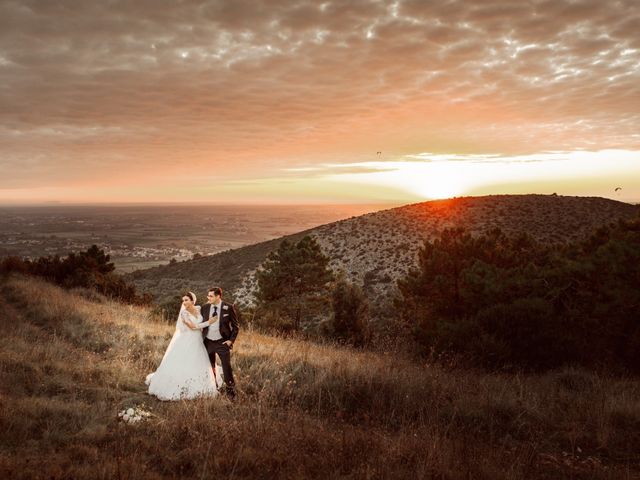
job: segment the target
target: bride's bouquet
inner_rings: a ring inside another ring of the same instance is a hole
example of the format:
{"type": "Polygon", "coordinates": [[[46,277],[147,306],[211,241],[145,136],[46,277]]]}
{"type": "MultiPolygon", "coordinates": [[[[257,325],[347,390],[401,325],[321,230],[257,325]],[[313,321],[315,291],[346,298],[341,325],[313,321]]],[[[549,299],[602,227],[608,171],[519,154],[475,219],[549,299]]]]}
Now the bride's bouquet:
{"type": "Polygon", "coordinates": [[[118,413],[118,417],[124,422],[130,424],[134,424],[139,422],[146,418],[150,417],[152,415],[150,411],[144,410],[140,405],[135,407],[131,407],[122,411],[118,413]]]}

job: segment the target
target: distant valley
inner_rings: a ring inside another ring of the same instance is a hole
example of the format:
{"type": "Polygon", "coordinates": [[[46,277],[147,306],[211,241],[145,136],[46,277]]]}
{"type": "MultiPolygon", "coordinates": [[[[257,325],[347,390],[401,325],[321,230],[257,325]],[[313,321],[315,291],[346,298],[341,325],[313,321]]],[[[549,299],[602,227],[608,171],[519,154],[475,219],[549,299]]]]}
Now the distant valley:
{"type": "Polygon", "coordinates": [[[52,255],[65,255],[70,252],[85,250],[94,243],[110,255],[120,273],[166,264],[171,260],[182,261],[190,259],[197,255],[209,255],[298,232],[315,226],[384,208],[379,205],[317,205],[295,206],[217,206],[209,205],[187,206],[72,206],[0,207],[0,257],[13,255],[32,259],[52,255]]]}
{"type": "Polygon", "coordinates": [[[640,206],[597,197],[573,197],[550,195],[501,195],[480,197],[464,197],[419,203],[380,211],[330,223],[293,234],[209,256],[135,272],[127,276],[141,290],[154,294],[157,300],[173,296],[186,288],[201,292],[211,285],[222,285],[229,293],[229,297],[242,305],[252,305],[256,288],[255,271],[266,257],[284,238],[295,241],[308,234],[316,238],[329,258],[334,271],[342,271],[350,280],[363,286],[370,300],[393,292],[396,281],[416,265],[417,252],[425,239],[431,239],[445,228],[459,226],[475,233],[484,233],[498,227],[507,233],[527,232],[540,241],[551,243],[561,243],[586,237],[596,228],[622,218],[632,218],[640,213],[640,206]]]}

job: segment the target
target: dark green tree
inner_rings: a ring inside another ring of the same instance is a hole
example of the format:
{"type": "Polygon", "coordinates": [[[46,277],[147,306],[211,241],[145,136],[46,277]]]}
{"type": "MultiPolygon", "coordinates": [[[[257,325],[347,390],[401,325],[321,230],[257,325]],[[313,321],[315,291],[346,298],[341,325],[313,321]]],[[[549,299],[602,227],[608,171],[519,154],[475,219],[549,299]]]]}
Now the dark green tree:
{"type": "Polygon", "coordinates": [[[274,320],[269,322],[279,330],[299,331],[302,323],[321,311],[323,308],[330,309],[330,283],[333,279],[333,274],[328,265],[330,260],[323,254],[317,241],[312,236],[306,236],[296,244],[286,240],[281,243],[276,251],[270,253],[257,274],[258,288],[257,297],[259,309],[264,317],[274,320]]]}
{"type": "Polygon", "coordinates": [[[410,326],[417,344],[426,352],[453,352],[472,358],[474,363],[498,368],[513,367],[540,370],[567,364],[612,368],[640,372],[640,318],[637,313],[640,308],[640,220],[618,222],[598,230],[588,240],[565,245],[540,245],[526,236],[508,237],[498,230],[475,238],[459,230],[444,231],[439,239],[426,242],[419,255],[419,266],[398,283],[402,297],[396,301],[405,323],[410,326]]]}
{"type": "Polygon", "coordinates": [[[406,277],[397,283],[403,298],[398,304],[405,324],[409,326],[419,344],[429,349],[445,340],[442,330],[452,326],[447,324],[462,322],[469,308],[465,301],[464,286],[466,270],[471,267],[484,250],[481,242],[461,228],[444,229],[439,238],[432,241],[426,241],[419,251],[418,260],[418,268],[412,269],[406,277]]]}
{"type": "Polygon", "coordinates": [[[367,344],[370,338],[369,317],[369,309],[367,300],[361,288],[347,281],[344,277],[340,277],[334,286],[333,300],[332,334],[337,339],[355,346],[363,346],[367,344]]]}

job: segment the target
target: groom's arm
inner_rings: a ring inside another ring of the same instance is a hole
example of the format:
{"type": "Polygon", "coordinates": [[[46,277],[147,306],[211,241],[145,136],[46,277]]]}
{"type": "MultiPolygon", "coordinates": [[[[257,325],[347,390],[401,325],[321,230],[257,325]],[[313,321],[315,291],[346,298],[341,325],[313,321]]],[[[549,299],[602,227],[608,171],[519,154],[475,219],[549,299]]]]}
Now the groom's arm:
{"type": "Polygon", "coordinates": [[[239,325],[236,311],[235,307],[232,303],[230,306],[230,321],[232,328],[231,334],[230,336],[230,340],[232,343],[236,340],[238,333],[239,329],[239,325]]]}

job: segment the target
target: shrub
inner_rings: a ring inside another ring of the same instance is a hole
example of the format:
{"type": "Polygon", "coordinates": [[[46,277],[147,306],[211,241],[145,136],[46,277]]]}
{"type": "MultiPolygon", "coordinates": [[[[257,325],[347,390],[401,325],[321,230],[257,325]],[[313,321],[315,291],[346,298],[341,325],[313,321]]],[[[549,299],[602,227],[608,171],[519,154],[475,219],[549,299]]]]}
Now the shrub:
{"type": "Polygon", "coordinates": [[[364,294],[361,288],[349,282],[342,276],[336,283],[333,294],[333,313],[331,325],[331,334],[337,339],[355,346],[363,346],[368,343],[370,336],[368,303],[364,294]]]}
{"type": "Polygon", "coordinates": [[[130,304],[150,304],[151,298],[150,294],[137,295],[135,286],[126,283],[123,278],[114,272],[115,266],[110,260],[110,256],[93,244],[87,251],[78,253],[69,253],[64,259],[57,255],[53,256],[41,257],[33,261],[16,257],[7,257],[0,262],[0,273],[6,274],[11,272],[34,275],[66,288],[88,288],[108,297],[115,298],[130,304]]]}
{"type": "Polygon", "coordinates": [[[160,301],[153,307],[152,311],[152,315],[161,318],[165,321],[169,323],[173,323],[177,318],[179,314],[182,300],[180,295],[174,295],[176,296],[167,297],[160,301]]]}

